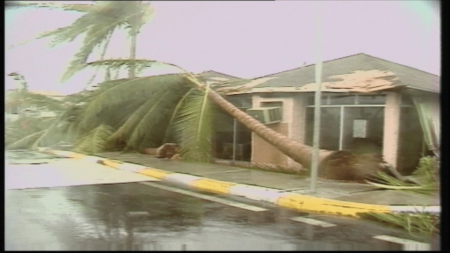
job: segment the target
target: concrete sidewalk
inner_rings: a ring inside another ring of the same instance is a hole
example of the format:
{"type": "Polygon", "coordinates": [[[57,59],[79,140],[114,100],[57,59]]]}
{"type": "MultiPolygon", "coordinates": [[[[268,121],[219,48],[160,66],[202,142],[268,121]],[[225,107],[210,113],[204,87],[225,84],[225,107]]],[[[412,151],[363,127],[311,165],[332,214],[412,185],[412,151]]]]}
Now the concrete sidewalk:
{"type": "Polygon", "coordinates": [[[181,162],[155,158],[151,156],[135,153],[128,153],[122,154],[118,152],[102,153],[95,156],[88,156],[68,151],[46,150],[47,152],[61,156],[98,162],[113,168],[141,174],[166,181],[183,185],[199,190],[222,194],[228,194],[271,203],[280,206],[301,211],[358,217],[363,213],[375,213],[408,212],[416,210],[430,212],[440,212],[439,195],[426,196],[398,191],[377,190],[373,186],[355,183],[333,181],[320,179],[318,183],[318,192],[314,194],[309,193],[310,179],[296,175],[285,174],[212,164],[201,164],[181,162]],[[421,210],[423,206],[427,206],[425,210],[421,210]]]}
{"type": "Polygon", "coordinates": [[[440,197],[438,193],[428,196],[395,190],[376,190],[377,188],[373,186],[365,184],[318,179],[317,186],[317,193],[313,194],[309,193],[310,185],[310,179],[302,176],[243,168],[212,164],[196,164],[155,158],[151,156],[137,153],[130,153],[120,154],[119,152],[100,153],[98,156],[120,161],[143,165],[145,166],[173,172],[193,175],[223,181],[271,188],[283,191],[324,198],[361,203],[383,205],[404,205],[433,206],[440,205],[440,197]]]}

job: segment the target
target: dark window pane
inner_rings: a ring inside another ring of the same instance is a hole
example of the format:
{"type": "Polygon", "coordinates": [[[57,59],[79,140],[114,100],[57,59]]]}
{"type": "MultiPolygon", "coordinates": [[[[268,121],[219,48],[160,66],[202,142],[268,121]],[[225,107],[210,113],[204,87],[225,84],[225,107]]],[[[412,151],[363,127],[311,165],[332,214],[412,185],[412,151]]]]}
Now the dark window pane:
{"type": "MultiPolygon", "coordinates": [[[[319,145],[321,149],[335,150],[339,149],[340,120],[340,108],[321,108],[321,124],[320,141],[320,145],[319,145]]],[[[307,108],[306,123],[306,133],[305,144],[311,146],[313,145],[314,125],[314,108],[307,108]]]]}
{"type": "Polygon", "coordinates": [[[250,98],[245,98],[242,97],[238,98],[227,98],[228,102],[229,102],[235,106],[239,108],[251,108],[252,104],[251,104],[252,102],[250,98]]]}
{"type": "Polygon", "coordinates": [[[358,99],[359,104],[370,104],[368,105],[375,104],[385,104],[385,99],[386,101],[385,95],[360,95],[359,94],[358,99]]]}
{"type": "MultiPolygon", "coordinates": [[[[307,105],[315,105],[315,96],[313,95],[311,95],[307,97],[307,105]]],[[[324,105],[328,105],[327,96],[328,95],[323,95],[322,97],[321,104],[324,105]]]]}
{"type": "Polygon", "coordinates": [[[355,96],[353,95],[334,95],[330,96],[330,104],[333,105],[351,105],[355,104],[355,96]]]}
{"type": "Polygon", "coordinates": [[[279,101],[276,101],[272,102],[261,102],[261,107],[278,107],[282,108],[283,104],[283,102],[279,101]]]}
{"type": "Polygon", "coordinates": [[[407,94],[403,94],[402,97],[402,105],[414,105],[412,99],[411,99],[410,95],[407,94]]]}
{"type": "Polygon", "coordinates": [[[423,133],[421,128],[419,119],[416,108],[412,107],[405,107],[401,109],[400,119],[399,146],[397,165],[399,172],[403,173],[407,175],[413,172],[416,168],[419,162],[419,158],[423,156],[422,152],[423,146],[423,133]]]}

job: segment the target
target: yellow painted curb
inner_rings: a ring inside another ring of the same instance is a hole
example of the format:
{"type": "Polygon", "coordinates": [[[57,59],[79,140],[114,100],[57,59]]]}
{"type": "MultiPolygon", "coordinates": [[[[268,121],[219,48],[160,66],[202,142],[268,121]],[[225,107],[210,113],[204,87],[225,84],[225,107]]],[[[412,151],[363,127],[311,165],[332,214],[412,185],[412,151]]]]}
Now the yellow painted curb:
{"type": "Polygon", "coordinates": [[[52,154],[57,155],[63,156],[71,158],[80,159],[86,157],[87,155],[82,154],[69,151],[51,150],[47,150],[44,152],[52,154]]]}
{"type": "Polygon", "coordinates": [[[49,153],[59,156],[68,157],[70,156],[71,152],[67,151],[54,150],[50,150],[49,153]]]}
{"type": "Polygon", "coordinates": [[[150,168],[146,168],[144,169],[137,172],[137,173],[145,175],[156,178],[161,179],[162,179],[166,176],[170,174],[173,174],[173,172],[169,172],[161,170],[150,168]]]}
{"type": "MultiPolygon", "coordinates": [[[[270,201],[279,206],[288,208],[304,212],[324,213],[325,214],[358,217],[364,213],[391,213],[393,209],[389,206],[379,205],[375,205],[326,199],[293,193],[283,193],[278,197],[273,199],[277,201],[270,201]]],[[[195,188],[215,193],[230,194],[230,188],[240,184],[236,183],[226,182],[205,178],[201,178],[191,182],[190,185],[195,188]]],[[[147,168],[134,172],[159,179],[163,179],[168,175],[176,173],[174,172],[166,171],[147,167],[147,168]]],[[[50,150],[45,150],[45,152],[73,158],[84,158],[86,155],[66,151],[50,150]]],[[[105,165],[118,169],[119,169],[123,162],[114,160],[102,159],[100,161],[105,165]]]]}
{"type": "Polygon", "coordinates": [[[208,191],[216,193],[222,193],[227,194],[230,192],[230,188],[238,184],[221,181],[204,178],[201,179],[195,180],[191,182],[191,186],[192,186],[199,189],[208,191]]]}
{"type": "Polygon", "coordinates": [[[86,157],[87,155],[76,153],[73,153],[69,154],[70,159],[71,158],[80,159],[86,157]]]}
{"type": "Polygon", "coordinates": [[[378,205],[374,205],[350,202],[340,201],[313,197],[296,194],[286,194],[279,197],[276,202],[277,205],[301,211],[308,212],[325,213],[327,214],[348,216],[359,217],[359,214],[364,213],[389,213],[390,211],[389,206],[378,205]]]}
{"type": "Polygon", "coordinates": [[[103,164],[113,168],[118,169],[118,166],[122,164],[121,162],[110,160],[105,160],[107,159],[103,160],[102,161],[103,164]]]}

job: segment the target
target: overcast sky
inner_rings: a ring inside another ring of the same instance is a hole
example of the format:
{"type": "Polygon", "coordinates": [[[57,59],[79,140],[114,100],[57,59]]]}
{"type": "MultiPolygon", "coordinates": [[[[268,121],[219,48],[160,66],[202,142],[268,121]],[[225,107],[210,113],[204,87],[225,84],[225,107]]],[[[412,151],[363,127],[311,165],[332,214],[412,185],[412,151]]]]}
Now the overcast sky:
{"type": "MultiPolygon", "coordinates": [[[[152,2],[156,13],[152,21],[143,27],[138,37],[137,58],[153,59],[174,63],[192,72],[212,70],[239,77],[250,78],[266,75],[302,66],[304,62],[308,64],[315,63],[315,18],[319,16],[321,21],[322,55],[324,61],[359,53],[364,53],[440,75],[440,10],[430,1],[327,1],[225,2],[180,2],[168,1],[166,2],[152,2]],[[320,12],[316,8],[317,2],[321,3],[320,12]]],[[[92,69],[81,72],[66,83],[60,83],[61,76],[80,44],[80,40],[53,48],[48,47],[48,40],[39,40],[6,50],[6,74],[17,71],[24,75],[31,90],[52,91],[69,94],[82,90],[92,74],[92,69]]],[[[69,25],[81,14],[54,10],[21,8],[6,11],[6,22],[5,41],[7,46],[25,41],[42,32],[69,25]]],[[[107,58],[126,58],[129,54],[129,44],[125,31],[114,36],[107,53],[107,58]]],[[[6,77],[6,89],[15,87],[10,77],[6,77]]],[[[158,69],[147,73],[165,73],[165,70],[158,69]]]]}

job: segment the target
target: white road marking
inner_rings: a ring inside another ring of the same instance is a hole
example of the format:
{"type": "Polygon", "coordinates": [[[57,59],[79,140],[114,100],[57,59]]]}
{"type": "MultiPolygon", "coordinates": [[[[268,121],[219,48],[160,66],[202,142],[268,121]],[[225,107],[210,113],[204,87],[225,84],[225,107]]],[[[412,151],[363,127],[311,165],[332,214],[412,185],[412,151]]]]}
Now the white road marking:
{"type": "Polygon", "coordinates": [[[312,225],[323,227],[332,227],[337,225],[329,223],[322,221],[316,220],[308,218],[300,217],[294,217],[289,219],[305,223],[312,225]]]}
{"type": "Polygon", "coordinates": [[[246,185],[242,185],[238,184],[230,188],[230,194],[240,196],[251,199],[261,201],[265,201],[274,204],[276,204],[276,200],[284,193],[275,189],[253,186],[246,185]]]}
{"type": "Polygon", "coordinates": [[[201,179],[201,177],[184,174],[176,173],[171,173],[173,174],[166,175],[163,179],[172,182],[181,183],[186,185],[190,185],[191,182],[196,180],[201,179]]]}
{"type": "Polygon", "coordinates": [[[256,212],[267,211],[267,209],[249,205],[232,201],[219,198],[192,192],[163,185],[159,185],[154,183],[144,182],[139,182],[142,184],[157,188],[158,188],[174,192],[207,200],[220,203],[223,204],[240,208],[256,212]]]}
{"type": "Polygon", "coordinates": [[[161,181],[158,179],[149,177],[144,175],[113,169],[106,166],[90,162],[85,160],[73,159],[64,159],[51,161],[49,160],[47,164],[34,165],[30,164],[10,165],[5,165],[5,189],[10,190],[49,187],[76,186],[83,185],[113,184],[120,183],[142,182],[147,181],[161,181]]]}
{"type": "Polygon", "coordinates": [[[136,164],[128,163],[123,163],[118,166],[118,169],[131,172],[134,172],[142,170],[146,168],[146,166],[136,164]]]}
{"type": "Polygon", "coordinates": [[[401,244],[403,244],[403,249],[406,250],[431,250],[430,244],[419,242],[411,240],[384,235],[379,235],[381,236],[374,236],[374,238],[390,242],[401,244]]]}

